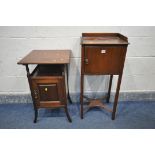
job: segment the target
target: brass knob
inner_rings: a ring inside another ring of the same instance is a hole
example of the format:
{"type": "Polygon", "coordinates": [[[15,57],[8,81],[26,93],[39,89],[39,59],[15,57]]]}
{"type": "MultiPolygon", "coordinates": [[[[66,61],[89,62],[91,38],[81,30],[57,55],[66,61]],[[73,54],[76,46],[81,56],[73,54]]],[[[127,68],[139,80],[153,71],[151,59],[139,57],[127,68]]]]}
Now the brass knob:
{"type": "Polygon", "coordinates": [[[45,89],[46,93],[48,90],[46,87],[45,89]]]}

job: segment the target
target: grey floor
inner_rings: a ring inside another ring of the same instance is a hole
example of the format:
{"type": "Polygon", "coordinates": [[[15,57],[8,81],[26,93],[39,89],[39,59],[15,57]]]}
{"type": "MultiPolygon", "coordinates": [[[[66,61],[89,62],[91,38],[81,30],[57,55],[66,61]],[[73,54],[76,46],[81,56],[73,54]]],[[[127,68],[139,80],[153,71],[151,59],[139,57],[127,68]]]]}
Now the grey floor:
{"type": "MultiPolygon", "coordinates": [[[[34,114],[33,111],[32,104],[0,104],[0,128],[3,129],[59,129],[66,129],[64,128],[71,129],[154,129],[155,127],[155,102],[120,102],[118,106],[117,116],[115,120],[113,122],[111,119],[111,114],[103,110],[95,108],[86,113],[83,120],[80,119],[79,108],[79,103],[77,103],[69,104],[69,112],[72,118],[72,123],[68,122],[65,114],[63,109],[43,109],[39,110],[39,114],[38,121],[35,125],[33,122],[33,118],[34,114]]],[[[113,104],[109,104],[110,107],[113,104]]]]}

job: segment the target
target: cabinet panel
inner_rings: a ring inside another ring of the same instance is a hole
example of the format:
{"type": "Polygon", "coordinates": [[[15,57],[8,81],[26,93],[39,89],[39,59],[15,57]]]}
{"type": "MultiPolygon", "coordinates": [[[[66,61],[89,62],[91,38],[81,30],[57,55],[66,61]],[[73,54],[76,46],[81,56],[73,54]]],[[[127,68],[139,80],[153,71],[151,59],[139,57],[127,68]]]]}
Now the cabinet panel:
{"type": "Polygon", "coordinates": [[[38,84],[39,93],[40,99],[40,101],[58,101],[59,100],[58,91],[58,85],[55,83],[50,83],[52,84],[48,83],[50,84],[38,84]]]}
{"type": "Polygon", "coordinates": [[[64,77],[47,77],[49,78],[41,77],[43,78],[32,79],[32,84],[34,96],[36,103],[40,108],[40,106],[42,107],[51,106],[63,104],[67,103],[65,101],[65,95],[66,95],[64,91],[65,89],[64,77]]]}
{"type": "Polygon", "coordinates": [[[126,47],[118,46],[111,47],[105,46],[85,46],[84,53],[84,70],[85,74],[119,74],[122,70],[126,53],[126,47]]]}

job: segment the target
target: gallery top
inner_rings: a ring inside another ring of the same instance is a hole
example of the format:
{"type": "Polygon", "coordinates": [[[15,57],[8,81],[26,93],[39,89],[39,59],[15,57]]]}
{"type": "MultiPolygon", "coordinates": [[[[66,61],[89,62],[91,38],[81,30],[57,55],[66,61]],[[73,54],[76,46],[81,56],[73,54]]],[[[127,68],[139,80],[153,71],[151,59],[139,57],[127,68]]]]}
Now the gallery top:
{"type": "Polygon", "coordinates": [[[17,63],[20,64],[24,64],[22,65],[31,64],[68,64],[69,62],[71,50],[34,50],[32,51],[26,56],[21,60],[17,63]]]}
{"type": "Polygon", "coordinates": [[[82,33],[81,44],[84,45],[126,45],[130,44],[128,42],[128,38],[118,33],[82,33]]]}

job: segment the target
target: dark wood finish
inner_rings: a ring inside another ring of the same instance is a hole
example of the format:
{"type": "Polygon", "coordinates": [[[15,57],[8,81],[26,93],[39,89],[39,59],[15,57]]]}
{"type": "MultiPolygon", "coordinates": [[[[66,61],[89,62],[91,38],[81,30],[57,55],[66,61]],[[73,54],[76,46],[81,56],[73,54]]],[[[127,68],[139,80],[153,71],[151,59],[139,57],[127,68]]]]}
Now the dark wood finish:
{"type": "Polygon", "coordinates": [[[127,44],[130,44],[128,42],[128,38],[119,33],[82,33],[82,37],[84,38],[85,37],[117,37],[121,38],[126,41],[127,41],[127,44]]]}
{"type": "Polygon", "coordinates": [[[32,78],[32,84],[34,92],[35,100],[37,104],[37,107],[42,108],[41,103],[45,106],[47,105],[45,104],[51,104],[52,107],[52,103],[58,102],[59,100],[60,104],[63,104],[64,96],[65,95],[63,91],[65,88],[64,89],[65,83],[63,81],[63,77],[57,77],[53,76],[55,77],[42,77],[38,79],[32,78]]]}
{"type": "Polygon", "coordinates": [[[110,75],[110,79],[109,84],[108,93],[107,97],[106,102],[109,103],[111,91],[112,82],[113,78],[113,75],[110,75]]]}
{"type": "MultiPolygon", "coordinates": [[[[25,65],[26,67],[27,76],[29,84],[29,86],[32,98],[34,110],[35,114],[34,121],[35,124],[37,122],[38,112],[38,110],[34,99],[34,95],[32,85],[31,76],[30,78],[30,73],[28,65],[25,65]]],[[[38,68],[38,67],[39,66],[35,67],[38,68]]]]}
{"type": "Polygon", "coordinates": [[[110,112],[112,112],[112,110],[110,109],[105,105],[101,102],[102,101],[98,99],[94,100],[96,99],[92,100],[91,100],[89,105],[87,106],[90,108],[97,107],[105,109],[110,112]]]}
{"type": "Polygon", "coordinates": [[[82,36],[81,44],[84,45],[128,45],[128,41],[126,37],[118,33],[83,33],[82,36]]]}
{"type": "Polygon", "coordinates": [[[113,74],[118,75],[122,70],[122,66],[124,62],[123,62],[125,54],[124,50],[125,50],[124,48],[120,46],[118,47],[114,46],[110,47],[106,46],[86,46],[84,47],[85,53],[84,51],[85,57],[84,55],[85,63],[84,70],[85,74],[89,75],[94,74],[98,74],[102,75],[109,74],[113,74]]]}
{"type": "Polygon", "coordinates": [[[81,108],[81,118],[83,118],[83,110],[84,112],[83,105],[83,97],[84,97],[91,102],[88,104],[88,108],[96,107],[100,107],[105,109],[110,112],[112,112],[112,118],[114,121],[116,112],[119,94],[124,65],[128,43],[128,38],[118,33],[84,33],[82,34],[81,43],[82,48],[81,53],[81,92],[80,96],[81,108]],[[111,90],[113,75],[119,75],[116,91],[115,100],[114,102],[113,109],[109,109],[109,108],[105,106],[106,105],[100,101],[103,99],[90,99],[84,96],[84,75],[110,75],[110,78],[108,92],[106,98],[106,102],[108,103],[109,102],[111,90]]]}
{"type": "MultiPolygon", "coordinates": [[[[72,122],[72,120],[69,114],[67,106],[67,102],[66,89],[62,89],[63,91],[64,101],[65,107],[64,108],[67,118],[69,122],[72,122]]],[[[65,83],[65,78],[61,79],[64,80],[61,82],[65,83]]],[[[70,97],[70,96],[69,95],[69,97],[70,97]]]]}
{"type": "Polygon", "coordinates": [[[115,118],[115,115],[118,102],[119,92],[121,84],[122,76],[122,74],[120,74],[118,78],[117,86],[116,91],[114,102],[113,110],[112,115],[112,120],[116,119],[115,118]]]}
{"type": "Polygon", "coordinates": [[[19,60],[18,64],[22,64],[26,66],[27,75],[31,92],[32,99],[33,101],[35,115],[34,119],[34,123],[38,122],[37,121],[38,113],[38,109],[41,108],[64,108],[67,117],[69,122],[73,122],[72,121],[69,115],[67,107],[67,95],[70,96],[68,95],[70,94],[66,94],[66,84],[65,79],[66,79],[68,75],[66,72],[65,66],[69,63],[70,53],[70,51],[62,50],[61,51],[57,50],[52,51],[52,50],[45,51],[41,51],[35,50],[37,51],[33,51],[20,61],[19,60]],[[28,66],[28,64],[38,64],[36,68],[33,70],[31,74],[30,73],[28,66]],[[63,61],[62,59],[63,56],[63,61]]]}
{"type": "Polygon", "coordinates": [[[66,71],[66,75],[67,81],[66,79],[67,92],[67,96],[69,103],[73,103],[72,102],[69,91],[69,77],[68,79],[69,75],[68,67],[69,69],[69,64],[66,64],[65,67],[66,71]]]}
{"type": "Polygon", "coordinates": [[[38,113],[38,109],[35,109],[35,112],[34,123],[37,123],[38,113]]]}
{"type": "Polygon", "coordinates": [[[17,63],[20,64],[45,64],[43,65],[48,64],[67,64],[69,63],[70,55],[71,51],[69,50],[34,50],[32,51],[26,56],[21,60],[17,63]]]}
{"type": "Polygon", "coordinates": [[[65,109],[65,111],[67,118],[69,122],[72,122],[71,118],[68,111],[67,104],[64,109],[65,109]]]}
{"type": "Polygon", "coordinates": [[[40,101],[44,101],[42,102],[47,101],[55,101],[59,100],[59,90],[58,87],[59,89],[58,85],[59,86],[57,83],[47,84],[46,84],[42,83],[44,84],[40,84],[38,85],[39,91],[40,101]]]}
{"type": "Polygon", "coordinates": [[[82,49],[80,50],[82,50],[81,57],[81,79],[80,90],[81,88],[80,93],[81,91],[80,96],[80,102],[81,104],[80,109],[81,115],[81,119],[83,119],[83,100],[84,86],[84,48],[82,45],[82,49]]]}

